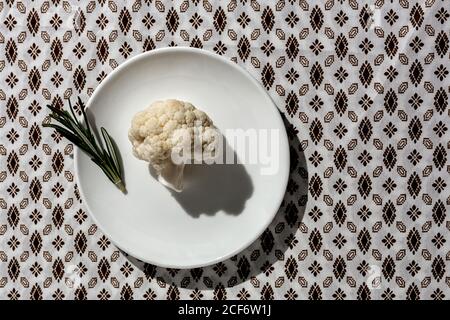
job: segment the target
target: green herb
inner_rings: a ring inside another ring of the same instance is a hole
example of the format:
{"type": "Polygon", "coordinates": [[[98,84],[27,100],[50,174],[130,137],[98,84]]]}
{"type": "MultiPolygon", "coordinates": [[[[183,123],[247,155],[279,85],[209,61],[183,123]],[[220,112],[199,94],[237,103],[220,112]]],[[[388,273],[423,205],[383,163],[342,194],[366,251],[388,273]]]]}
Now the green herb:
{"type": "Polygon", "coordinates": [[[42,126],[49,127],[54,129],[85,152],[91,159],[95,163],[102,169],[105,174],[122,192],[126,192],[125,186],[122,174],[123,172],[118,155],[119,153],[115,144],[105,128],[101,127],[101,132],[106,148],[103,147],[97,140],[86,115],[85,106],[78,96],[78,102],[81,108],[84,124],[78,120],[71,103],[69,99],[69,105],[70,113],[66,110],[62,110],[55,108],[50,105],[46,106],[53,112],[49,116],[60,124],[47,123],[42,126]]]}

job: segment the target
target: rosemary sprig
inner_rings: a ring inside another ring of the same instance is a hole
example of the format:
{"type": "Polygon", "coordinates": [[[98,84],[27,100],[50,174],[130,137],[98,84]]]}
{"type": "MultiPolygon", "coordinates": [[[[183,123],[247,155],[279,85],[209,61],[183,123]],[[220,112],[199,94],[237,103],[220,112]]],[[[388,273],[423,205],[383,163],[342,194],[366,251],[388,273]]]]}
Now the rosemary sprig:
{"type": "Polygon", "coordinates": [[[123,176],[122,177],[123,169],[121,163],[118,157],[119,152],[111,137],[108,133],[105,128],[101,127],[101,134],[104,141],[105,149],[96,139],[87,117],[84,104],[78,96],[78,102],[81,108],[84,125],[76,116],[72,105],[69,99],[69,107],[70,113],[66,110],[62,110],[55,108],[50,105],[46,106],[52,111],[50,118],[55,120],[59,124],[49,123],[43,124],[44,127],[49,127],[54,129],[85,152],[91,159],[95,163],[100,167],[105,174],[122,192],[126,192],[123,176]]]}

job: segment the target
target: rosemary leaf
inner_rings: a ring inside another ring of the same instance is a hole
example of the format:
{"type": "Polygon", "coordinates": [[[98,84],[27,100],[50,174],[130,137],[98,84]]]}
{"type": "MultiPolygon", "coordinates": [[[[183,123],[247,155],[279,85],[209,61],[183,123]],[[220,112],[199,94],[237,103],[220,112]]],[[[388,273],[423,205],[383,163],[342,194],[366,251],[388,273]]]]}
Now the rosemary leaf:
{"type": "Polygon", "coordinates": [[[101,127],[101,132],[107,148],[108,153],[111,158],[114,165],[119,170],[121,170],[120,162],[118,158],[117,151],[117,150],[110,136],[106,130],[105,128],[101,127]]]}
{"type": "Polygon", "coordinates": [[[84,104],[78,96],[78,102],[82,111],[83,121],[79,121],[69,99],[69,106],[70,114],[68,111],[55,108],[49,105],[47,107],[51,110],[50,118],[60,124],[50,123],[42,126],[52,128],[88,154],[92,161],[101,169],[111,182],[123,192],[126,192],[123,176],[123,172],[119,158],[119,152],[111,137],[105,128],[101,127],[101,132],[106,148],[104,148],[100,141],[97,141],[86,113],[84,104]]]}

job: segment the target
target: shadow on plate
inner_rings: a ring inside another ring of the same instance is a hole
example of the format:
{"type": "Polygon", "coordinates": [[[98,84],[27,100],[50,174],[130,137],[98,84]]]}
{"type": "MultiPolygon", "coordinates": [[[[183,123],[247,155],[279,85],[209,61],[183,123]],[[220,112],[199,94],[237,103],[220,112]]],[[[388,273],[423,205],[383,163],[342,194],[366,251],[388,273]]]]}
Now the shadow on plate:
{"type": "MultiPolygon", "coordinates": [[[[297,136],[298,130],[286,120],[283,116],[289,139],[291,165],[288,185],[284,198],[276,216],[271,224],[257,240],[243,251],[227,260],[207,267],[191,269],[178,269],[162,268],[142,262],[122,252],[132,264],[141,269],[148,280],[156,279],[169,285],[169,289],[174,286],[191,290],[214,290],[214,296],[226,295],[226,288],[233,287],[262,273],[268,275],[272,272],[273,264],[280,262],[283,269],[286,259],[285,252],[290,249],[302,244],[298,244],[295,235],[303,218],[308,198],[308,182],[307,163],[299,140],[297,136]]],[[[168,290],[167,298],[172,298],[173,290],[168,290]]],[[[230,296],[231,300],[238,297],[230,296]]]]}
{"type": "Polygon", "coordinates": [[[227,154],[232,154],[235,164],[218,164],[202,165],[198,164],[186,165],[184,173],[184,189],[182,193],[171,191],[172,195],[188,214],[194,217],[197,217],[202,214],[213,215],[220,211],[223,211],[228,214],[238,215],[244,210],[246,201],[250,198],[253,193],[253,184],[250,175],[248,174],[244,165],[237,163],[237,155],[224,138],[225,153],[223,156],[223,163],[227,154]]]}

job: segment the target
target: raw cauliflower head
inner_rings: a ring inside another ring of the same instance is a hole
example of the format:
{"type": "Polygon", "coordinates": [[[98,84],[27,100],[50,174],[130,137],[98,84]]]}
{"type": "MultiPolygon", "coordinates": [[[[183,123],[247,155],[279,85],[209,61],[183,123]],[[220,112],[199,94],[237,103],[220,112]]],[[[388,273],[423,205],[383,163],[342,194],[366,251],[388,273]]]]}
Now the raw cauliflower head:
{"type": "Polygon", "coordinates": [[[190,146],[194,146],[194,139],[201,142],[201,152],[208,151],[211,155],[215,150],[217,145],[216,130],[211,119],[202,111],[197,109],[190,103],[172,99],[162,101],[157,101],[151,104],[146,110],[139,112],[133,117],[131,127],[128,134],[129,139],[133,146],[133,154],[138,158],[149,162],[155,170],[158,176],[160,182],[176,191],[182,191],[183,185],[183,175],[185,163],[174,163],[173,159],[173,155],[181,150],[186,143],[190,146]]]}

